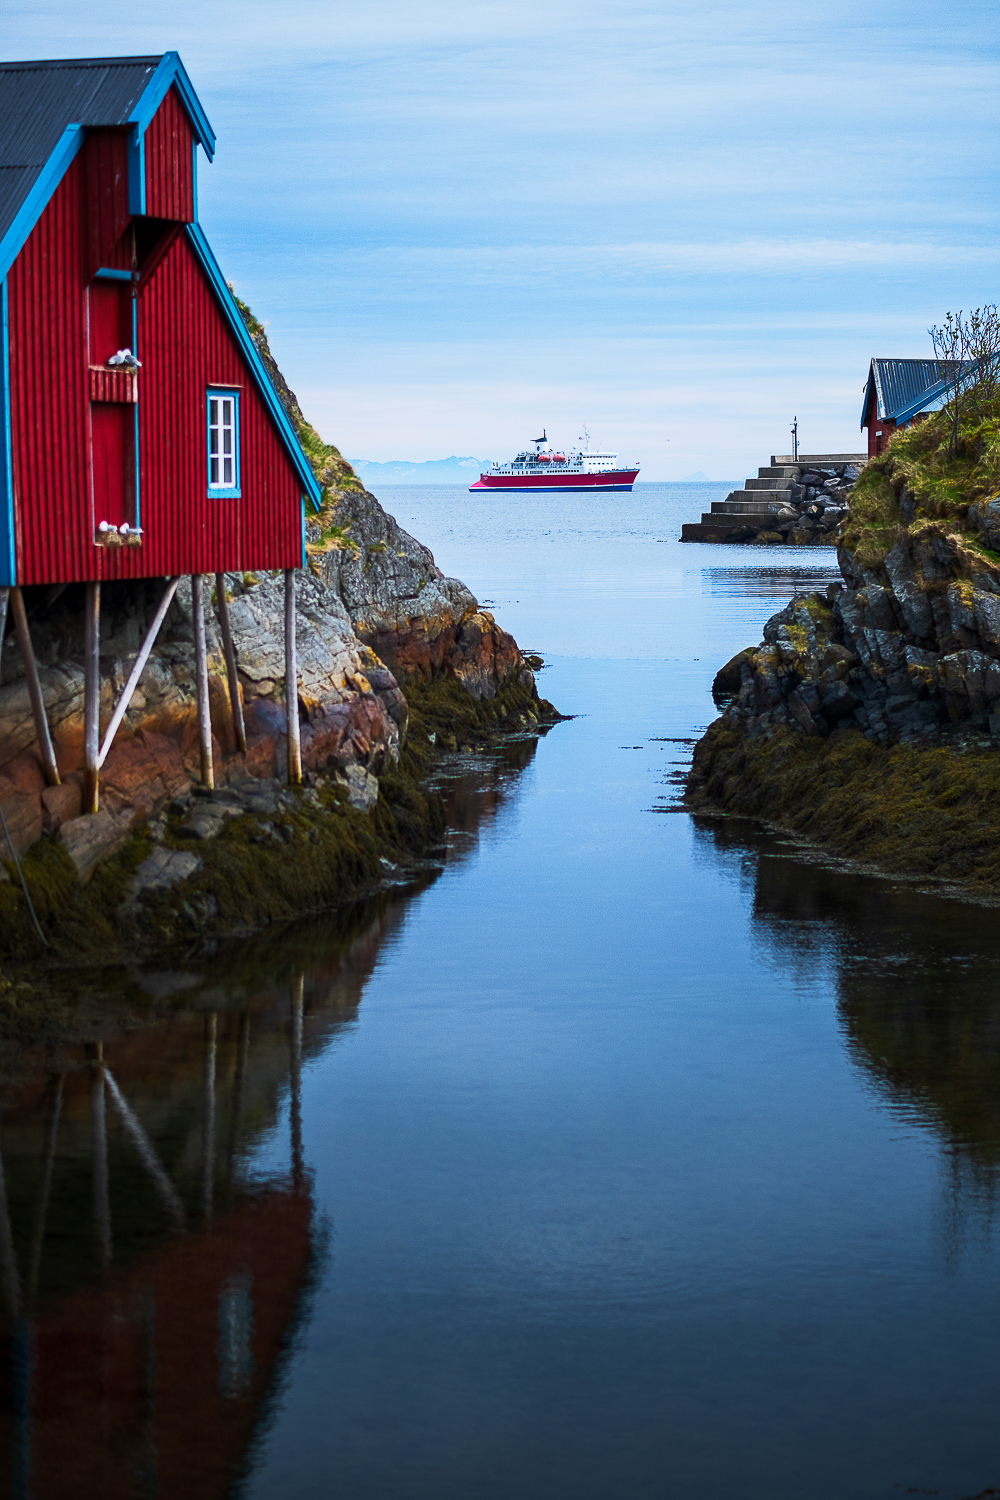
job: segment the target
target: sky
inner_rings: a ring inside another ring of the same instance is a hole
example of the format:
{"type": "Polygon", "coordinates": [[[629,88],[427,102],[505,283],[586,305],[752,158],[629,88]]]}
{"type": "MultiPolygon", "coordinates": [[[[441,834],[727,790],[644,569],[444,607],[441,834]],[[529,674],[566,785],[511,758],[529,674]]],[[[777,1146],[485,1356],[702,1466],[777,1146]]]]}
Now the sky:
{"type": "Polygon", "coordinates": [[[348,456],[380,461],[466,455],[506,459],[541,432],[569,448],[588,424],[595,445],[641,461],[643,479],[743,477],[790,447],[789,423],[798,416],[801,452],[860,451],[860,406],[870,358],[930,355],[929,324],[998,298],[998,24],[987,0],[785,3],[738,4],[569,0],[386,0],[113,4],[108,0],[7,0],[0,15],[0,51],[8,60],[179,51],[218,137],[216,161],[199,169],[199,216],[227,276],[266,326],[273,350],[308,419],[348,456]]]}

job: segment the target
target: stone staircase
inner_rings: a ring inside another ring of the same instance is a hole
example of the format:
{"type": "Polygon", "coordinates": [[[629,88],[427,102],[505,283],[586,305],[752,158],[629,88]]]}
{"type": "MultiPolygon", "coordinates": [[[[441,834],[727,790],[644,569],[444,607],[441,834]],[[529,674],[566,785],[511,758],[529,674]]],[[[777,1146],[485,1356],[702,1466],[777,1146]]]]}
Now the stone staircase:
{"type": "Polygon", "coordinates": [[[797,484],[800,473],[811,468],[828,468],[853,462],[860,468],[867,460],[867,454],[836,454],[814,455],[800,454],[796,460],[789,455],[772,455],[770,465],[759,467],[757,477],[747,479],[743,488],[731,492],[726,500],[712,503],[710,513],[703,513],[699,523],[687,523],[682,526],[681,541],[722,541],[728,533],[740,528],[740,517],[746,517],[747,524],[760,527],[761,520],[780,511],[791,504],[793,484],[797,484]]]}

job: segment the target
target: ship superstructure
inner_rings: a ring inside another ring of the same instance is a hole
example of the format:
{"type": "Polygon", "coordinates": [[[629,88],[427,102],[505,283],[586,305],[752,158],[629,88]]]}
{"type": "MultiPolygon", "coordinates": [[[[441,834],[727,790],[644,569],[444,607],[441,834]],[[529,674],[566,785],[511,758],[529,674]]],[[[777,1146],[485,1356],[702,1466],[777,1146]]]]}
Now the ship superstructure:
{"type": "Polygon", "coordinates": [[[621,464],[615,452],[591,452],[588,432],[583,450],[576,448],[567,453],[549,446],[545,430],[540,438],[535,439],[533,448],[518,453],[514,459],[505,463],[494,463],[470,488],[470,492],[531,490],[546,493],[581,490],[630,491],[639,472],[639,464],[621,464]]]}

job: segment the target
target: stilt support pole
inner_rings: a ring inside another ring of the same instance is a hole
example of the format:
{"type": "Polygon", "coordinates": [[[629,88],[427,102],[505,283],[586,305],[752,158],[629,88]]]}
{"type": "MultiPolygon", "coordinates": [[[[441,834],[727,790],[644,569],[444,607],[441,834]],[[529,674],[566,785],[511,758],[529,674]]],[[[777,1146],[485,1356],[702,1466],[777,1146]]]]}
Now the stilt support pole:
{"type": "Polygon", "coordinates": [[[216,578],[216,591],[220,624],[225,658],[234,733],[237,750],[245,754],[247,747],[245,725],[237,670],[235,650],[231,633],[225,587],[225,573],[217,573],[216,578]]]}
{"type": "Polygon", "coordinates": [[[296,637],[296,575],[294,569],[286,569],[285,574],[285,688],[288,754],[288,785],[300,785],[302,780],[301,752],[298,707],[296,637]]]}
{"type": "Polygon", "coordinates": [[[93,814],[99,811],[99,724],[100,690],[99,650],[101,582],[88,582],[85,587],[84,713],[84,786],[83,812],[93,814]]]}
{"type": "Polygon", "coordinates": [[[214,788],[214,773],[207,660],[204,595],[205,574],[192,575],[192,597],[195,652],[196,681],[201,781],[209,789],[214,788]]]}
{"type": "Polygon", "coordinates": [[[44,702],[21,589],[17,586],[11,590],[11,604],[35,725],[45,776],[50,785],[60,785],[60,780],[45,711],[44,702]]]}
{"type": "Polygon", "coordinates": [[[98,761],[99,767],[103,766],[109,752],[118,728],[128,708],[179,583],[179,577],[170,580],[134,663],[129,677],[107,728],[99,753],[98,761]]]}

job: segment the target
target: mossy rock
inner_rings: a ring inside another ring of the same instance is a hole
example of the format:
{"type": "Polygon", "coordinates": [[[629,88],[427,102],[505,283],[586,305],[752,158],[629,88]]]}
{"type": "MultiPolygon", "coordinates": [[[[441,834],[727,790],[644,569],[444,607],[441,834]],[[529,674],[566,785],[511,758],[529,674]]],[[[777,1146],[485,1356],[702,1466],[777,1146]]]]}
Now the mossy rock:
{"type": "Polygon", "coordinates": [[[755,739],[718,719],[696,747],[686,795],[689,806],[754,817],[804,835],[827,852],[895,873],[963,885],[987,899],[1000,899],[1000,757],[987,740],[970,741],[959,755],[949,746],[880,745],[868,740],[859,729],[843,727],[824,739],[783,727],[755,739]]]}
{"type": "Polygon", "coordinates": [[[121,911],[132,876],[153,847],[148,830],[138,829],[123,850],[98,868],[88,885],[81,885],[75,868],[59,839],[43,837],[21,858],[22,869],[45,941],[40,938],[16,878],[0,884],[0,959],[12,963],[95,965],[126,960],[134,945],[153,947],[201,936],[268,928],[369,894],[381,886],[384,860],[405,868],[440,844],[445,825],[444,798],[422,785],[445,745],[483,746],[514,727],[548,726],[562,717],[529,686],[512,679],[495,699],[476,701],[454,677],[404,685],[411,717],[400,761],[380,775],[378,804],[366,815],[350,806],[343,788],[337,782],[321,787],[319,808],[303,800],[295,811],[276,815],[281,837],[263,847],[257,840],[258,824],[250,814],[230,820],[216,839],[195,844],[179,835],[182,815],[169,819],[166,844],[198,852],[203,868],[176,888],[143,898],[138,933],[123,930],[121,911]]]}

